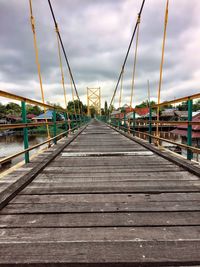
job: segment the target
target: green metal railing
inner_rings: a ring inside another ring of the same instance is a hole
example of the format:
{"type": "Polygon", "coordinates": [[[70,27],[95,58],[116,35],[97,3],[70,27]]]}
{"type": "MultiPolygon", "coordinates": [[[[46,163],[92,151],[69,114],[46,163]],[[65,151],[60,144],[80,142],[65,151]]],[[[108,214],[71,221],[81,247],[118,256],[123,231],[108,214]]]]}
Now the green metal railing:
{"type": "Polygon", "coordinates": [[[23,134],[24,150],[4,158],[0,160],[0,165],[13,159],[23,154],[24,154],[25,163],[30,163],[30,157],[29,153],[30,151],[39,147],[45,144],[49,144],[50,147],[52,141],[56,145],[58,139],[64,136],[68,136],[71,130],[72,132],[88,122],[90,119],[89,117],[80,115],[76,115],[74,120],[74,114],[72,114],[73,118],[71,120],[68,118],[66,110],[62,108],[58,108],[51,105],[42,103],[28,98],[23,97],[0,90],[0,97],[8,98],[14,100],[20,101],[21,105],[22,123],[0,124],[0,131],[7,129],[23,129],[23,134]],[[39,106],[53,111],[53,117],[52,121],[44,122],[37,122],[32,123],[27,121],[26,107],[26,103],[39,106]],[[41,126],[44,125],[53,125],[53,137],[50,138],[41,143],[30,147],[29,144],[29,128],[41,126]],[[58,129],[57,125],[61,124],[64,125],[65,129],[63,132],[58,134],[58,129]],[[57,113],[59,114],[62,113],[64,117],[64,121],[56,121],[57,113]]]}
{"type": "Polygon", "coordinates": [[[114,118],[108,117],[102,119],[111,125],[126,132],[130,132],[134,136],[137,134],[141,134],[147,137],[150,144],[155,140],[173,144],[178,146],[187,150],[187,159],[189,160],[193,159],[193,153],[200,154],[200,148],[192,146],[192,125],[200,125],[200,121],[192,121],[193,99],[200,99],[200,94],[195,94],[193,95],[161,103],[159,105],[149,106],[149,115],[146,120],[142,119],[136,119],[135,115],[135,111],[133,111],[133,117],[129,119],[132,125],[128,129],[127,120],[125,112],[123,118],[114,118]],[[158,109],[158,107],[165,106],[177,103],[184,102],[185,100],[187,103],[187,121],[162,121],[152,120],[152,110],[158,109]],[[169,139],[161,138],[158,134],[158,136],[153,135],[153,127],[158,125],[159,127],[166,126],[170,126],[187,125],[187,144],[178,143],[173,141],[169,139]],[[141,127],[141,123],[149,130],[145,131],[135,130],[141,127]],[[122,125],[122,120],[123,122],[124,125],[122,125]]]}

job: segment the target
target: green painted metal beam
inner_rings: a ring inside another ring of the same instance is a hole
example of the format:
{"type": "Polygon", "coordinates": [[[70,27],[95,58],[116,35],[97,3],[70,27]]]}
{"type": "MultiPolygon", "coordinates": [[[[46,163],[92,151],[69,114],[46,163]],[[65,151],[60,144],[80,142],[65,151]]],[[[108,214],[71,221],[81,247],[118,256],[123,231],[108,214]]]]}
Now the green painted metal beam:
{"type": "MultiPolygon", "coordinates": [[[[24,147],[24,149],[25,149],[29,148],[28,133],[28,128],[26,127],[24,127],[23,130],[24,147]]],[[[23,123],[27,123],[26,104],[23,100],[21,103],[22,111],[22,119],[23,123]]],[[[29,152],[25,152],[25,163],[29,163],[30,159],[29,161],[29,152]]]]}

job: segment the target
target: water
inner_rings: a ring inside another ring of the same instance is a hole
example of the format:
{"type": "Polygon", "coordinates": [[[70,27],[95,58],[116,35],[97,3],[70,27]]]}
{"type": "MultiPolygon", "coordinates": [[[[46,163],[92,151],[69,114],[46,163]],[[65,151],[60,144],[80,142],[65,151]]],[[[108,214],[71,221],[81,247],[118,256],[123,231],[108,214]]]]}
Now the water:
{"type": "MultiPolygon", "coordinates": [[[[0,137],[0,158],[9,156],[13,154],[17,153],[23,150],[24,148],[23,140],[23,136],[19,134],[11,134],[13,135],[1,136],[0,137]]],[[[44,134],[34,134],[30,135],[29,133],[29,146],[32,146],[41,143],[47,139],[47,136],[44,134]]],[[[0,173],[13,166],[24,159],[24,155],[23,154],[13,159],[12,160],[11,164],[6,164],[2,167],[0,167],[0,173]]],[[[48,145],[43,145],[31,151],[30,152],[30,156],[34,154],[37,151],[47,146],[48,145]]]]}

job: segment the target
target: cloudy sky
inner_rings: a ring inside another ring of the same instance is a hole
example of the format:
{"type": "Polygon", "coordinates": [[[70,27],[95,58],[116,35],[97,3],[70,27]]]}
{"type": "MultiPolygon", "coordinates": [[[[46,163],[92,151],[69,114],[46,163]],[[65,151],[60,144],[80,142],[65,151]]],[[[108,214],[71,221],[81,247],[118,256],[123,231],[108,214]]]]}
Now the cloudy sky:
{"type": "MultiPolygon", "coordinates": [[[[81,100],[86,104],[86,87],[102,87],[102,103],[106,100],[110,101],[124,58],[142,0],[51,0],[74,76],[81,100]]],[[[200,0],[170,0],[165,59],[161,97],[163,101],[200,92],[200,18],[199,14],[200,6],[200,0]]],[[[34,53],[32,32],[30,24],[28,0],[0,0],[0,89],[39,100],[41,99],[34,53]]],[[[147,98],[147,80],[150,80],[151,93],[152,99],[156,99],[159,75],[165,6],[166,0],[146,0],[141,20],[134,98],[134,104],[138,103],[147,98]]],[[[63,104],[63,93],[60,81],[60,75],[56,37],[54,27],[47,0],[33,0],[33,10],[35,18],[40,61],[45,95],[46,100],[63,104]]],[[[125,71],[124,80],[123,103],[129,103],[134,47],[132,47],[125,71]]],[[[65,79],[68,92],[70,92],[69,79],[64,61],[66,75],[65,79]]],[[[118,99],[118,93],[115,102],[117,107],[118,99]]],[[[72,98],[68,93],[68,99],[72,98]]]]}

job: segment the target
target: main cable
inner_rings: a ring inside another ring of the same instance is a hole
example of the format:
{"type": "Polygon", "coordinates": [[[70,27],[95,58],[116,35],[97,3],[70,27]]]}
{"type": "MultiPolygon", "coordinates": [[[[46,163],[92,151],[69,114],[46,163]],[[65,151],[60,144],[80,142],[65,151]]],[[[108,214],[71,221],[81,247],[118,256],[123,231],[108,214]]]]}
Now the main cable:
{"type": "MultiPolygon", "coordinates": [[[[122,67],[117,83],[112,97],[111,100],[109,107],[109,111],[110,109],[112,104],[118,87],[122,74],[126,64],[127,60],[132,44],[137,28],[139,24],[138,19],[137,20],[137,21],[135,25],[133,33],[129,44],[128,49],[126,53],[124,61],[122,67]]],[[[142,13],[145,1],[146,0],[143,0],[142,5],[141,4],[140,10],[138,14],[138,18],[140,18],[142,13]]]]}
{"type": "MultiPolygon", "coordinates": [[[[58,35],[60,42],[63,52],[67,65],[69,72],[69,73],[71,77],[72,82],[74,86],[75,91],[78,99],[80,102],[80,100],[76,86],[73,76],[69,62],[62,40],[61,36],[59,31],[58,30],[58,35]]],[[[49,0],[48,1],[50,9],[53,19],[55,26],[55,28],[58,28],[58,26],[55,16],[51,3],[51,1],[49,0]]]]}

